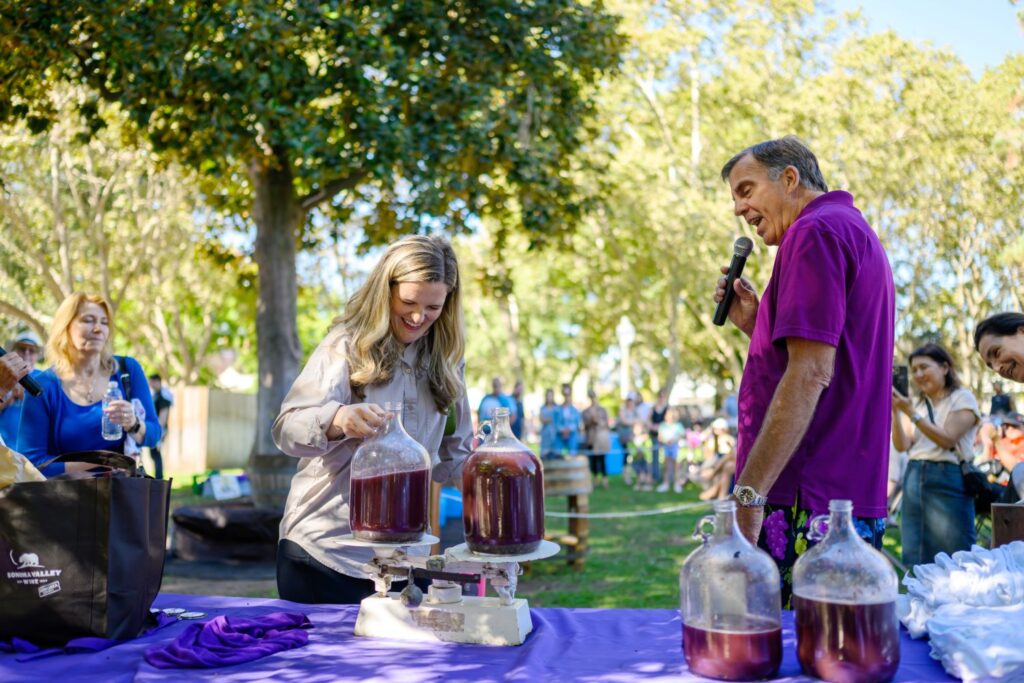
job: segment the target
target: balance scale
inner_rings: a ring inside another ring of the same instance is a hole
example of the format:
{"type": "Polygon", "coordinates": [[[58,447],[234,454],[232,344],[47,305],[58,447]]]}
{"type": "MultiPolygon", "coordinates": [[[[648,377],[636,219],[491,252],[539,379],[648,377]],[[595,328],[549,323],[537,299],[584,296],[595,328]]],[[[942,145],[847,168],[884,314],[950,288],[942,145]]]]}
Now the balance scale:
{"type": "Polygon", "coordinates": [[[343,545],[373,549],[375,557],[363,568],[374,582],[377,593],[361,601],[354,633],[359,636],[418,641],[438,641],[495,645],[521,645],[533,628],[528,602],[515,596],[521,562],[544,559],[556,555],[561,548],[555,543],[543,539],[535,552],[519,555],[496,555],[471,552],[465,543],[448,549],[443,556],[409,556],[409,548],[429,546],[439,542],[437,537],[425,534],[420,541],[404,543],[381,543],[364,541],[347,534],[338,540],[343,545]],[[499,597],[463,596],[462,583],[476,583],[482,578],[489,582],[499,597]],[[412,582],[413,573],[432,579],[426,597],[412,582]],[[389,591],[394,578],[409,578],[409,585],[399,593],[389,591]]]}

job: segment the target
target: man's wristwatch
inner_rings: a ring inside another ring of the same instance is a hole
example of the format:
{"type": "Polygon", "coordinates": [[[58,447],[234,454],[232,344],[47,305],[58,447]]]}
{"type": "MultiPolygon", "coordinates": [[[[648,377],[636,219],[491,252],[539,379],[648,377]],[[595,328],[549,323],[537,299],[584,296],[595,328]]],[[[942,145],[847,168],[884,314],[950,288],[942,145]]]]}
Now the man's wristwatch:
{"type": "Polygon", "coordinates": [[[734,487],[733,493],[733,497],[740,506],[745,507],[763,507],[767,502],[767,498],[756,491],[753,487],[744,485],[739,485],[734,487]]]}

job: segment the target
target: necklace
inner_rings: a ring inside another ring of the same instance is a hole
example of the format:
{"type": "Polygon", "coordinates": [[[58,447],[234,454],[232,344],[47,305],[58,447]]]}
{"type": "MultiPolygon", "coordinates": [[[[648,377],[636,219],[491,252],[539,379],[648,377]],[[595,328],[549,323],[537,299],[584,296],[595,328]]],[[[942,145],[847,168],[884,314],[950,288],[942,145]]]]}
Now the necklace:
{"type": "Polygon", "coordinates": [[[83,380],[77,380],[72,386],[72,391],[76,394],[88,404],[92,404],[96,401],[97,385],[94,377],[88,377],[83,380]]]}

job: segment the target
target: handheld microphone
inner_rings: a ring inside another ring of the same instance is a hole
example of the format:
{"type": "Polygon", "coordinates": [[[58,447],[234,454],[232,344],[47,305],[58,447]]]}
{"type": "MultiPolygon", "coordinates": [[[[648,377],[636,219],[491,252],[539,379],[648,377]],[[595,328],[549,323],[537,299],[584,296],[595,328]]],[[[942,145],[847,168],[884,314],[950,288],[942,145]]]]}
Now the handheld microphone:
{"type": "MultiPolygon", "coordinates": [[[[40,396],[43,390],[36,380],[29,375],[26,375],[19,380],[19,383],[33,396],[40,396]]],[[[0,347],[0,358],[8,353],[6,351],[3,347],[0,347]]]]}
{"type": "Polygon", "coordinates": [[[717,326],[722,326],[726,320],[730,306],[735,295],[734,284],[735,280],[739,279],[745,265],[746,259],[753,247],[753,241],[749,238],[744,236],[737,239],[734,244],[734,254],[726,277],[725,290],[725,295],[722,301],[718,303],[712,322],[717,326]]]}

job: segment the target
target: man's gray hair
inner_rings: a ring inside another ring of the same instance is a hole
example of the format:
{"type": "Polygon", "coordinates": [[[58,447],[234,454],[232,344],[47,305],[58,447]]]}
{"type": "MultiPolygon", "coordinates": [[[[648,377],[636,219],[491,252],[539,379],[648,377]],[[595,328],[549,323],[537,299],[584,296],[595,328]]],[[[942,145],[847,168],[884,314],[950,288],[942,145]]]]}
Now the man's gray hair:
{"type": "Polygon", "coordinates": [[[801,184],[809,189],[824,192],[829,191],[814,154],[796,136],[791,135],[778,139],[765,141],[747,148],[732,157],[722,168],[721,176],[727,183],[732,169],[743,157],[750,155],[766,168],[770,179],[777,180],[788,166],[794,166],[799,173],[801,184]]]}

